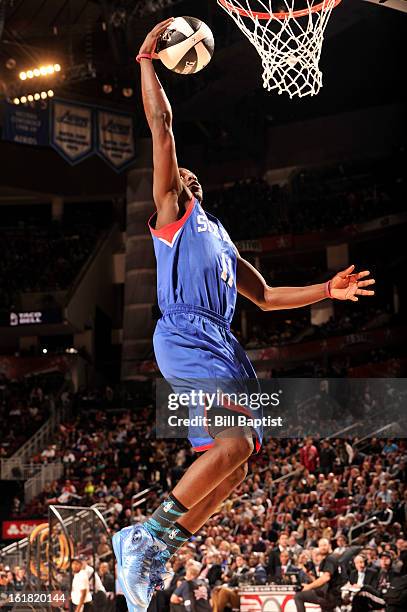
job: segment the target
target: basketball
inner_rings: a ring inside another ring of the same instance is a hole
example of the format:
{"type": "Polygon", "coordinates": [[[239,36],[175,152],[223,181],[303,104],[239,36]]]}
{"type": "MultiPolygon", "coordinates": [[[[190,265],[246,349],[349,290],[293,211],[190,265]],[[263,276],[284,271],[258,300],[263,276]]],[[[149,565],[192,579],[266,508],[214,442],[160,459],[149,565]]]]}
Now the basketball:
{"type": "Polygon", "coordinates": [[[177,17],[162,35],[158,41],[156,51],[160,59],[165,66],[172,71],[185,75],[197,73],[207,66],[213,56],[214,50],[214,38],[211,29],[203,22],[197,18],[185,16],[187,17],[177,17]]]}

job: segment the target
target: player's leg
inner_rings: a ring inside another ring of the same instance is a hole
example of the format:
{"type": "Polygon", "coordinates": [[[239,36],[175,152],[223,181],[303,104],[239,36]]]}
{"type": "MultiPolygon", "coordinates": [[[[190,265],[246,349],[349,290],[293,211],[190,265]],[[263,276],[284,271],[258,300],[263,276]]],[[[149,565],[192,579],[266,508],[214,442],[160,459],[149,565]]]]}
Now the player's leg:
{"type": "Polygon", "coordinates": [[[235,428],[222,431],[213,441],[213,445],[193,463],[167,498],[142,526],[155,538],[160,539],[168,548],[168,556],[172,556],[191,536],[193,532],[183,524],[182,518],[198,504],[202,503],[202,507],[189,516],[193,518],[190,522],[196,532],[213,512],[219,503],[224,500],[237,485],[236,477],[242,475],[241,467],[253,452],[253,443],[251,430],[247,428],[235,428]],[[211,495],[217,501],[213,507],[208,499],[211,495]],[[215,490],[220,487],[216,495],[215,490]],[[232,477],[228,483],[228,477],[232,477]],[[236,476],[231,476],[236,472],[236,476]]]}
{"type": "Polygon", "coordinates": [[[185,529],[194,534],[199,530],[216,511],[221,503],[230,497],[231,493],[244,481],[247,475],[248,466],[246,462],[234,470],[231,474],[203,499],[198,503],[179,519],[179,524],[185,529]]]}
{"type": "Polygon", "coordinates": [[[215,438],[213,446],[197,459],[190,467],[173,490],[173,495],[186,507],[190,509],[203,500],[208,494],[212,492],[241,466],[250,456],[253,452],[253,442],[251,430],[247,428],[235,428],[225,430],[215,438]]]}
{"type": "MultiPolygon", "coordinates": [[[[129,603],[136,606],[148,607],[154,589],[162,584],[167,559],[191,537],[191,531],[180,524],[181,519],[188,511],[207,497],[247,460],[253,450],[253,443],[251,430],[247,428],[236,428],[227,430],[217,436],[213,442],[213,446],[197,459],[189,468],[168,498],[162,503],[148,520],[143,524],[125,528],[113,536],[113,545],[121,577],[121,584],[129,603]],[[127,562],[133,557],[134,563],[127,562]]],[[[225,487],[220,489],[217,495],[214,509],[208,499],[196,514],[191,526],[199,528],[213,512],[217,505],[227,497],[235,486],[236,480],[232,479],[225,487]]]]}

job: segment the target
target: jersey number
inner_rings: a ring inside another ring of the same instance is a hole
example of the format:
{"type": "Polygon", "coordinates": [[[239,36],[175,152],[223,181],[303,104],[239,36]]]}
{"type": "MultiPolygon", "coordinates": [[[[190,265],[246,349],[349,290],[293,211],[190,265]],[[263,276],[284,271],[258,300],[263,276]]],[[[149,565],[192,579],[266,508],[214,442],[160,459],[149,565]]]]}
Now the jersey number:
{"type": "Polygon", "coordinates": [[[232,287],[234,283],[234,278],[233,273],[232,262],[231,258],[226,256],[225,253],[222,253],[222,272],[221,277],[224,282],[228,284],[229,287],[232,287]]]}

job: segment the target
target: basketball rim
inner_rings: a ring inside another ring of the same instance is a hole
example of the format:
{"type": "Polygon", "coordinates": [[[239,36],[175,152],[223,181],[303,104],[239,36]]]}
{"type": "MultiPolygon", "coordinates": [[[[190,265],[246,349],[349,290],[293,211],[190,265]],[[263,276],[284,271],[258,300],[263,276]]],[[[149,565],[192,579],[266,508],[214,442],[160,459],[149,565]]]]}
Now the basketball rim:
{"type": "Polygon", "coordinates": [[[334,3],[332,7],[332,0],[325,0],[315,5],[300,10],[274,13],[253,11],[251,10],[247,10],[234,6],[232,2],[228,0],[218,0],[230,13],[237,13],[241,16],[261,20],[267,20],[276,19],[283,20],[293,18],[299,18],[307,16],[313,13],[321,12],[329,8],[334,8],[343,0],[334,0],[334,3]]]}

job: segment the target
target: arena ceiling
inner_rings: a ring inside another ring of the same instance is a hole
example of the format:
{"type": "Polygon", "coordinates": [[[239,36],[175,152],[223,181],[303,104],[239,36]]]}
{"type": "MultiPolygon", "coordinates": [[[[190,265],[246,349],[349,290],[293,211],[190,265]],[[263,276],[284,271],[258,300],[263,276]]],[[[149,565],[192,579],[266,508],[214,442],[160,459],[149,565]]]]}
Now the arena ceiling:
{"type": "MultiPolygon", "coordinates": [[[[58,62],[64,68],[52,85],[58,95],[137,110],[141,119],[139,72],[134,63],[134,56],[146,32],[157,21],[170,15],[192,14],[208,22],[214,30],[217,44],[214,60],[204,72],[192,77],[174,75],[160,68],[160,75],[175,106],[177,123],[195,124],[190,138],[210,137],[225,121],[229,128],[246,112],[262,114],[270,121],[286,121],[314,115],[331,113],[360,105],[372,105],[392,101],[400,95],[397,60],[403,53],[403,29],[406,17],[396,10],[386,10],[369,0],[343,0],[332,16],[322,57],[322,64],[325,74],[325,85],[320,95],[315,98],[292,101],[283,96],[271,95],[262,90],[260,62],[256,52],[214,0],[0,0],[0,93],[5,97],[25,86],[18,78],[19,71],[48,62],[58,62]],[[113,89],[109,94],[103,93],[103,84],[113,89]],[[133,90],[133,95],[127,98],[122,90],[133,90]]],[[[382,5],[405,4],[405,0],[377,0],[382,5]]],[[[140,120],[140,131],[146,128],[140,120]]]]}

